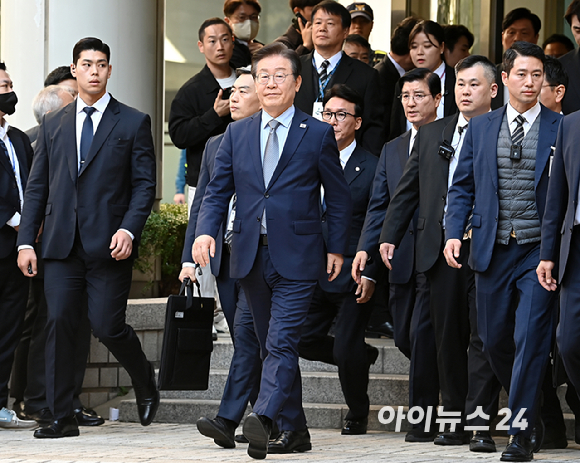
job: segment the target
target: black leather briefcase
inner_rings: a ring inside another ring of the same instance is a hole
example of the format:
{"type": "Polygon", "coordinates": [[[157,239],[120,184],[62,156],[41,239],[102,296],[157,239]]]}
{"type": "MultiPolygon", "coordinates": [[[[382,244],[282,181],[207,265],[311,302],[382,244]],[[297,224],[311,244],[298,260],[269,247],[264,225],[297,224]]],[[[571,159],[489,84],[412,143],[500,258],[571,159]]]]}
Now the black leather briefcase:
{"type": "MultiPolygon", "coordinates": [[[[158,380],[158,386],[160,390],[208,390],[208,385],[211,355],[213,349],[212,332],[215,304],[215,300],[211,298],[194,297],[192,281],[187,278],[182,284],[180,295],[172,295],[168,297],[161,361],[158,380]]],[[[195,282],[199,294],[199,283],[195,282]]]]}

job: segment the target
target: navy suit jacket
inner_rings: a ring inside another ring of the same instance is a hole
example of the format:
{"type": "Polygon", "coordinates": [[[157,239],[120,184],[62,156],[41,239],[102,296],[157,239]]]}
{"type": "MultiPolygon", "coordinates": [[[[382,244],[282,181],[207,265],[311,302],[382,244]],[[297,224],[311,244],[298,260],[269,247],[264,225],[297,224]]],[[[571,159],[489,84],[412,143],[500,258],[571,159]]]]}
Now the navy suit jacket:
{"type": "Polygon", "coordinates": [[[66,259],[70,254],[78,227],[84,251],[92,258],[111,259],[109,246],[113,235],[121,228],[128,230],[135,236],[132,255],[136,257],[140,235],[151,210],[155,197],[156,162],[149,116],[119,102],[112,97],[97,128],[83,167],[78,171],[76,132],[76,102],[44,116],[40,129],[33,163],[25,194],[23,211],[17,245],[33,245],[43,220],[44,224],[42,254],[43,259],[66,259]]]}
{"type": "Polygon", "coordinates": [[[580,109],[580,89],[577,84],[580,78],[580,49],[575,49],[560,57],[560,60],[565,70],[568,75],[570,84],[566,87],[566,91],[562,103],[562,112],[566,115],[576,111],[580,109]]]}
{"type": "MultiPolygon", "coordinates": [[[[370,257],[378,256],[379,239],[388,206],[400,180],[409,156],[410,131],[407,132],[384,145],[378,164],[374,178],[371,196],[362,234],[357,249],[366,251],[370,257]]],[[[412,276],[414,265],[414,223],[410,221],[408,229],[394,255],[392,262],[393,268],[397,270],[389,273],[389,282],[393,284],[406,284],[412,276]]]]}
{"type": "MultiPolygon", "coordinates": [[[[491,260],[496,239],[499,211],[497,158],[497,142],[506,106],[470,120],[458,164],[448,196],[448,208],[446,216],[446,239],[462,239],[469,215],[473,209],[471,250],[469,264],[474,271],[483,272],[487,269],[491,260]]],[[[535,178],[534,182],[537,212],[541,222],[545,210],[549,176],[550,156],[555,145],[558,126],[562,116],[541,105],[539,137],[536,155],[535,178]]]]}
{"type": "Polygon", "coordinates": [[[261,112],[232,124],[227,129],[215,159],[214,174],[207,187],[198,218],[196,236],[209,235],[216,239],[227,212],[229,200],[235,190],[237,198],[233,232],[230,277],[239,279],[245,277],[253,267],[258,247],[262,213],[266,209],[269,251],[274,268],[282,277],[292,280],[318,280],[325,264],[320,205],[320,185],[324,185],[328,231],[327,252],[345,254],[348,248],[348,233],[350,226],[351,209],[350,192],[339,161],[339,155],[332,126],[310,117],[296,108],[286,141],[269,185],[264,186],[260,145],[261,112]]]}
{"type": "MultiPolygon", "coordinates": [[[[17,236],[16,230],[12,227],[5,223],[12,218],[16,212],[21,213],[20,204],[20,199],[14,171],[9,158],[0,152],[0,258],[7,257],[15,248],[17,236]]],[[[28,179],[30,166],[32,162],[33,154],[29,139],[25,133],[14,127],[10,127],[8,131],[8,136],[14,148],[19,163],[20,175],[23,190],[24,192],[28,179]]]]}
{"type": "Polygon", "coordinates": [[[554,157],[552,163],[551,176],[548,188],[546,207],[542,223],[542,233],[540,257],[543,260],[548,260],[559,263],[558,280],[562,282],[569,254],[576,209],[578,205],[578,196],[580,173],[580,158],[578,154],[578,147],[580,143],[580,135],[578,131],[580,120],[580,112],[576,112],[563,118],[560,124],[554,157]]]}
{"type": "MultiPolygon", "coordinates": [[[[203,153],[198,181],[193,201],[191,205],[190,215],[188,225],[186,232],[184,246],[182,256],[182,262],[193,263],[192,248],[195,238],[195,233],[199,212],[206,189],[214,171],[215,158],[220,144],[223,139],[224,135],[220,134],[209,139],[203,153]]],[[[220,270],[223,245],[224,229],[222,224],[216,243],[215,254],[213,258],[210,257],[212,274],[217,277],[220,270]]]]}
{"type": "MultiPolygon", "coordinates": [[[[374,155],[357,145],[344,169],[344,176],[349,186],[352,203],[352,217],[350,223],[350,236],[348,250],[345,254],[341,272],[334,281],[329,282],[325,270],[323,276],[319,280],[319,285],[324,291],[333,292],[347,292],[354,291],[356,285],[351,276],[352,262],[357,250],[357,246],[361,233],[371,193],[371,187],[378,160],[374,155]]],[[[363,275],[376,280],[376,267],[371,264],[365,268],[363,275]]],[[[326,241],[327,235],[326,218],[323,216],[323,233],[326,241]]]]}

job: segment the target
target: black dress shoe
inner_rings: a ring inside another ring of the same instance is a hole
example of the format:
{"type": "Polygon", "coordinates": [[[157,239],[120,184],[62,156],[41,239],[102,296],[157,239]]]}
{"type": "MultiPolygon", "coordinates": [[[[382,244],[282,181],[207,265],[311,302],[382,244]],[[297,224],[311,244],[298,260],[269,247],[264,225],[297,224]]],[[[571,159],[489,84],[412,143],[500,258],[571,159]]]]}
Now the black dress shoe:
{"type": "Polygon", "coordinates": [[[28,414],[29,417],[37,422],[40,426],[45,427],[51,425],[54,420],[54,417],[51,412],[49,408],[43,408],[39,410],[28,414]]]}
{"type": "Polygon", "coordinates": [[[134,386],[136,398],[137,407],[141,425],[144,426],[148,426],[153,421],[160,403],[160,397],[155,380],[155,372],[152,364],[150,362],[150,380],[147,386],[134,386]]]}
{"type": "Polygon", "coordinates": [[[34,438],[58,438],[79,436],[79,430],[75,415],[65,418],[54,420],[50,426],[37,429],[34,433],[34,438]]]}
{"type": "Polygon", "coordinates": [[[270,442],[268,446],[268,452],[272,454],[285,454],[297,452],[304,452],[312,449],[310,435],[308,429],[306,429],[299,431],[283,431],[279,434],[278,438],[270,442]]]}
{"type": "Polygon", "coordinates": [[[531,461],[533,458],[533,446],[530,439],[520,434],[514,436],[510,436],[509,442],[500,459],[500,461],[522,462],[531,461]]]}
{"type": "Polygon", "coordinates": [[[545,425],[542,419],[540,417],[535,427],[534,427],[530,436],[530,440],[532,445],[533,451],[535,453],[539,452],[542,446],[544,440],[545,432],[545,425]]]}
{"type": "Polygon", "coordinates": [[[89,411],[83,407],[73,410],[77,420],[78,426],[98,426],[104,424],[105,420],[101,416],[97,415],[94,411],[90,410],[94,413],[89,413],[89,411]]]}
{"type": "Polygon", "coordinates": [[[371,345],[367,344],[366,343],[367,361],[369,367],[374,364],[377,360],[379,355],[379,350],[375,347],[371,345]]]}
{"type": "MultiPolygon", "coordinates": [[[[277,422],[272,422],[272,426],[270,434],[270,440],[273,440],[277,438],[280,434],[280,432],[276,423],[277,422]]],[[[249,442],[247,438],[242,434],[236,434],[234,438],[235,442],[237,443],[248,444],[249,442]]]]}
{"type": "Polygon", "coordinates": [[[236,434],[234,438],[234,441],[237,443],[248,444],[249,442],[247,438],[242,434],[236,434]]]}
{"type": "Polygon", "coordinates": [[[250,413],[244,421],[243,428],[243,433],[249,442],[247,454],[254,459],[264,459],[268,452],[268,444],[272,426],[272,422],[270,418],[254,413],[250,413]]]}
{"type": "Polygon", "coordinates": [[[414,428],[406,434],[405,439],[406,442],[433,442],[435,437],[437,436],[437,433],[433,431],[426,432],[420,428],[414,428]]]}
{"type": "Polygon", "coordinates": [[[364,420],[346,420],[342,428],[341,433],[343,435],[361,435],[366,434],[367,430],[368,419],[365,418],[364,420]]]}
{"type": "Polygon", "coordinates": [[[475,431],[469,442],[470,451],[475,452],[482,452],[487,453],[496,452],[496,448],[494,440],[492,438],[490,433],[486,431],[475,431]]]}
{"type": "Polygon", "coordinates": [[[365,332],[365,337],[376,338],[385,337],[393,339],[394,335],[394,331],[393,326],[390,322],[387,321],[379,325],[372,326],[368,326],[365,332]]]}
{"type": "Polygon", "coordinates": [[[433,441],[435,445],[451,446],[454,445],[461,445],[470,443],[471,436],[470,432],[460,430],[460,431],[451,432],[451,431],[438,434],[433,441]]]}
{"type": "Polygon", "coordinates": [[[219,416],[212,420],[206,417],[201,417],[196,424],[198,429],[201,434],[207,437],[213,438],[216,444],[224,448],[235,448],[234,432],[237,426],[233,421],[227,420],[219,416]]]}

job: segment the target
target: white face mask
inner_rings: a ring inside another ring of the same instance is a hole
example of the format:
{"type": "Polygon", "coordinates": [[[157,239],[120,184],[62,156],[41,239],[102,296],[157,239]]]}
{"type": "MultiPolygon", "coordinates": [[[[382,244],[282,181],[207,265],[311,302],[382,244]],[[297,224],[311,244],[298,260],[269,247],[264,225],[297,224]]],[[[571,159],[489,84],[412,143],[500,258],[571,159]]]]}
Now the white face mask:
{"type": "Polygon", "coordinates": [[[241,23],[233,24],[233,32],[236,38],[240,40],[248,42],[254,39],[258,35],[259,27],[259,22],[248,19],[241,23]]]}

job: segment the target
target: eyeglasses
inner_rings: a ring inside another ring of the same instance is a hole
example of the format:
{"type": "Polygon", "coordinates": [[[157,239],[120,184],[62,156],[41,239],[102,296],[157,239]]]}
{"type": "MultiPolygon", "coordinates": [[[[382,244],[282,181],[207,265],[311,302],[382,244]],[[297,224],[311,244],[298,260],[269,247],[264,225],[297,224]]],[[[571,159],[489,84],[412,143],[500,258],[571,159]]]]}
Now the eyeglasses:
{"type": "Polygon", "coordinates": [[[416,103],[420,103],[427,97],[432,95],[429,94],[424,94],[420,93],[412,94],[405,94],[400,94],[399,98],[402,102],[403,103],[407,104],[412,98],[416,103]]]}
{"type": "Polygon", "coordinates": [[[266,85],[270,82],[270,77],[273,77],[274,82],[277,84],[281,84],[285,81],[287,76],[292,75],[291,73],[287,74],[280,72],[274,73],[276,74],[271,75],[265,72],[256,74],[255,80],[262,85],[266,85]]]}
{"type": "Polygon", "coordinates": [[[347,116],[351,116],[356,118],[357,116],[354,115],[350,113],[343,111],[331,112],[333,111],[322,111],[321,114],[323,120],[326,121],[331,121],[333,115],[339,123],[345,120],[347,116]]]}

